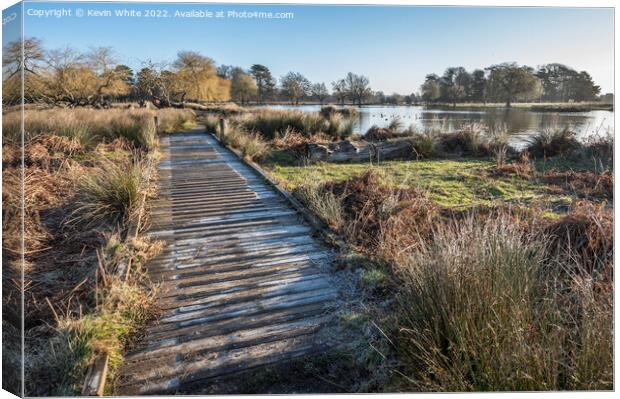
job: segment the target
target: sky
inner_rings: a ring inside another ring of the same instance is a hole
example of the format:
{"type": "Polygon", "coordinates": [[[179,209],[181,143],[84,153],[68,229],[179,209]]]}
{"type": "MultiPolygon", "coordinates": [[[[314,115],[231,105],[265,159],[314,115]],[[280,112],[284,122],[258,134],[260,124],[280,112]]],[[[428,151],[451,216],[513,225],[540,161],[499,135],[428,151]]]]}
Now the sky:
{"type": "Polygon", "coordinates": [[[613,92],[614,82],[613,48],[614,32],[613,10],[608,8],[427,7],[407,6],[266,5],[127,3],[48,3],[24,2],[24,31],[26,36],[41,38],[45,48],[74,47],[82,51],[94,46],[112,46],[119,60],[133,68],[140,68],[146,60],[172,62],[179,50],[193,50],[210,57],[218,64],[234,65],[247,68],[256,63],[268,66],[277,79],[289,71],[300,72],[312,81],[329,83],[351,72],[369,76],[372,89],[405,94],[418,91],[427,73],[441,74],[449,66],[462,66],[469,70],[503,62],[513,61],[535,67],[546,63],[559,62],[590,73],[603,92],[613,92]],[[245,18],[228,14],[232,11],[254,11],[295,14],[291,19],[245,18]],[[142,11],[142,16],[115,16],[119,10],[142,11]],[[202,17],[175,14],[194,10],[204,12],[202,17]],[[145,17],[145,10],[155,10],[155,17],[145,17]],[[217,11],[224,11],[224,18],[216,18],[217,11]],[[92,15],[99,10],[100,16],[92,15]]]}

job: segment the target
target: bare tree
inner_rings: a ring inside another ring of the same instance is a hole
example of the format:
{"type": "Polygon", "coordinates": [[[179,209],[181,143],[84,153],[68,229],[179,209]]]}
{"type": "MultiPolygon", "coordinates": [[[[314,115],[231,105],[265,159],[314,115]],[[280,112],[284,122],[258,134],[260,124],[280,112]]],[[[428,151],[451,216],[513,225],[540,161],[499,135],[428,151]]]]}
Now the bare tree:
{"type": "Polygon", "coordinates": [[[296,105],[300,102],[298,101],[310,93],[310,81],[301,74],[294,72],[290,72],[281,78],[281,85],[283,90],[291,102],[291,103],[296,105]]]}
{"type": "Polygon", "coordinates": [[[355,103],[360,107],[364,102],[372,93],[372,92],[369,86],[369,79],[362,75],[357,75],[351,72],[349,72],[344,80],[347,92],[349,97],[353,103],[355,103]]]}
{"type": "Polygon", "coordinates": [[[317,83],[311,86],[311,93],[320,103],[322,105],[327,97],[328,97],[329,93],[325,84],[326,83],[317,83]]]}

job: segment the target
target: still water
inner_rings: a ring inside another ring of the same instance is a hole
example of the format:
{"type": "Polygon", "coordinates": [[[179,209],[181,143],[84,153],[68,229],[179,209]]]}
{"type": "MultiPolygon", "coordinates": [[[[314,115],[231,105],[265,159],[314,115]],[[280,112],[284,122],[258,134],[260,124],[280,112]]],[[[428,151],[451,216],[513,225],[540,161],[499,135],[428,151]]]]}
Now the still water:
{"type": "MultiPolygon", "coordinates": [[[[399,118],[405,127],[412,126],[420,131],[427,129],[437,129],[443,132],[452,132],[459,129],[465,124],[478,123],[504,130],[509,134],[513,145],[520,146],[532,135],[550,127],[568,127],[577,132],[581,138],[595,134],[603,134],[614,131],[614,112],[598,110],[586,112],[535,112],[519,108],[457,109],[429,109],[419,106],[365,106],[358,109],[359,113],[354,132],[362,134],[374,125],[381,127],[387,126],[393,118],[399,118]]],[[[320,110],[320,105],[303,105],[299,106],[277,105],[271,105],[270,108],[283,109],[298,109],[308,112],[315,112],[320,110]]]]}

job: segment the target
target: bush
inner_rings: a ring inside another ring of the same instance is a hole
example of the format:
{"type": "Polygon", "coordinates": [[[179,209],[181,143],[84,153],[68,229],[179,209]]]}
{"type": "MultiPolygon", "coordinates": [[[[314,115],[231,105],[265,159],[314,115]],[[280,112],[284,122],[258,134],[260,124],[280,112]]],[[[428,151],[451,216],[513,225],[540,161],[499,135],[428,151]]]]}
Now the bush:
{"type": "Polygon", "coordinates": [[[541,157],[546,158],[556,156],[565,156],[580,148],[581,145],[577,139],[576,133],[566,128],[561,129],[548,129],[539,133],[530,139],[527,146],[527,151],[534,157],[541,157]]]}
{"type": "Polygon", "coordinates": [[[571,273],[583,271],[589,275],[596,274],[600,276],[606,276],[611,279],[613,275],[613,210],[608,208],[603,204],[596,205],[585,201],[578,201],[567,214],[558,220],[551,223],[545,228],[543,234],[546,239],[548,257],[560,259],[566,255],[570,255],[570,259],[564,259],[564,264],[577,266],[577,270],[570,270],[571,273]]]}

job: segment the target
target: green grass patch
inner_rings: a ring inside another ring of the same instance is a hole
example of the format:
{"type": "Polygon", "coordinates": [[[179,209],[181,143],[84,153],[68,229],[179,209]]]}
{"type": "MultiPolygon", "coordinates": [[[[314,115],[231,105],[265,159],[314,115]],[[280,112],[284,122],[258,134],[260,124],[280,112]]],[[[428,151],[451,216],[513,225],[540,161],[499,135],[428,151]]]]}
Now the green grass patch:
{"type": "Polygon", "coordinates": [[[490,205],[500,203],[514,203],[551,202],[561,199],[556,195],[550,193],[546,185],[526,180],[517,176],[491,177],[490,172],[495,166],[494,160],[464,159],[409,161],[388,161],[371,166],[367,163],[348,163],[344,164],[322,163],[305,166],[266,164],[269,171],[287,190],[291,190],[310,181],[316,182],[341,181],[362,173],[370,167],[374,168],[384,183],[402,187],[422,189],[428,192],[432,200],[444,207],[465,207],[475,205],[490,205]]]}

